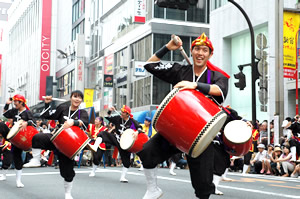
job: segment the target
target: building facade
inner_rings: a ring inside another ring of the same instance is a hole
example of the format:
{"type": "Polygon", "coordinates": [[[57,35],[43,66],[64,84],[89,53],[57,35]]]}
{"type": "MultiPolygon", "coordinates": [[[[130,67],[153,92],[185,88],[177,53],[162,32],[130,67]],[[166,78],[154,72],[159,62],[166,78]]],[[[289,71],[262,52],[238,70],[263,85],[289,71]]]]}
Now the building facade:
{"type": "MultiPolygon", "coordinates": [[[[144,63],[160,48],[170,40],[172,34],[179,35],[183,41],[183,46],[188,55],[190,52],[190,43],[203,32],[209,33],[209,15],[210,1],[201,1],[198,6],[191,7],[186,11],[162,8],[159,7],[151,1],[140,1],[136,0],[132,1],[115,1],[109,5],[104,1],[92,0],[91,23],[91,38],[90,61],[88,64],[88,78],[87,87],[96,87],[98,95],[96,95],[95,103],[96,111],[103,111],[103,115],[109,106],[115,106],[119,109],[125,104],[131,106],[134,112],[154,111],[171,89],[170,85],[152,76],[145,71],[143,67],[144,63]],[[112,83],[107,81],[112,79],[112,83]]],[[[171,52],[164,56],[162,61],[182,62],[184,58],[181,56],[180,51],[171,52]]]]}
{"type": "MultiPolygon", "coordinates": [[[[277,133],[281,132],[281,123],[284,118],[288,116],[293,117],[295,114],[295,87],[289,87],[288,85],[295,81],[283,77],[283,72],[282,55],[283,47],[282,43],[283,39],[282,33],[283,27],[283,11],[287,9],[295,9],[296,0],[273,1],[271,0],[262,1],[256,0],[249,1],[245,0],[235,1],[244,9],[251,21],[254,31],[255,46],[256,54],[259,49],[257,43],[257,36],[261,34],[265,35],[267,43],[266,51],[267,55],[267,98],[262,100],[258,92],[260,88],[258,85],[259,79],[256,83],[256,108],[257,118],[261,123],[264,119],[269,121],[274,120],[275,128],[277,133]],[[266,101],[266,110],[262,110],[262,101],[266,101]]],[[[244,67],[243,72],[246,76],[246,87],[243,91],[235,87],[234,83],[239,81],[232,76],[239,72],[238,65],[251,63],[251,50],[250,31],[245,19],[242,14],[233,4],[224,2],[223,4],[213,7],[210,17],[211,23],[210,36],[215,47],[215,51],[212,60],[215,64],[223,67],[231,75],[229,93],[225,103],[237,109],[240,115],[247,119],[251,120],[252,116],[251,105],[252,107],[251,94],[251,67],[244,67]]]]}

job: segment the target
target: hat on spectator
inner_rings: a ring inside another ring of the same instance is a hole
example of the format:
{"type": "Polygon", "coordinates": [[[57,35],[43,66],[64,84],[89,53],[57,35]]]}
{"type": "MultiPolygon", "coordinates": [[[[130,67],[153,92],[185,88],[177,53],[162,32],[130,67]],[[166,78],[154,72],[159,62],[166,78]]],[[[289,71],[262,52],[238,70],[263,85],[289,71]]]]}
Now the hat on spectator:
{"type": "Polygon", "coordinates": [[[265,145],[264,144],[260,144],[256,147],[259,148],[265,148],[265,145]]]}
{"type": "Polygon", "coordinates": [[[151,122],[151,118],[147,116],[146,118],[145,116],[145,120],[149,122],[151,122]]]}
{"type": "Polygon", "coordinates": [[[282,123],[282,127],[286,127],[287,126],[289,122],[286,120],[285,119],[282,123]]]}
{"type": "Polygon", "coordinates": [[[278,147],[275,147],[274,151],[277,152],[277,151],[281,151],[282,152],[281,148],[277,146],[278,147]]]}
{"type": "Polygon", "coordinates": [[[269,144],[268,147],[270,147],[274,148],[273,144],[269,144]]]}

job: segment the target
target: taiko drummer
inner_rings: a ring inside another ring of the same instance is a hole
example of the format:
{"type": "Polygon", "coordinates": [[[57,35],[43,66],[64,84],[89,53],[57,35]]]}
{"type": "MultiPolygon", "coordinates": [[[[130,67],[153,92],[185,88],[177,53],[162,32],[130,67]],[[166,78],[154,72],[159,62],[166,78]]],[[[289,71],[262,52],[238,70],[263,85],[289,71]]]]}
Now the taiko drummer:
{"type": "MultiPolygon", "coordinates": [[[[41,117],[51,120],[58,120],[59,124],[58,127],[62,127],[65,129],[69,128],[73,126],[78,126],[85,130],[88,125],[88,113],[84,109],[80,109],[79,107],[84,97],[82,91],[76,90],[71,93],[70,97],[71,105],[69,106],[65,103],[61,104],[57,107],[55,111],[50,111],[51,107],[50,103],[52,100],[52,96],[46,96],[45,101],[45,108],[41,114],[41,117]]],[[[65,195],[65,199],[72,199],[71,193],[73,181],[73,179],[75,176],[74,165],[74,161],[59,151],[57,149],[51,141],[52,133],[39,133],[33,137],[32,142],[32,151],[33,157],[30,161],[26,166],[30,167],[34,166],[39,165],[40,153],[35,153],[41,149],[52,150],[56,151],[58,156],[60,173],[64,180],[65,195]]],[[[72,145],[72,143],[67,144],[72,145]]],[[[66,147],[72,147],[68,146],[66,147]]]]}
{"type": "MultiPolygon", "coordinates": [[[[35,124],[34,123],[33,115],[26,103],[27,103],[25,97],[19,94],[18,94],[8,99],[4,108],[4,112],[3,116],[9,119],[13,119],[13,125],[20,121],[20,126],[21,130],[23,130],[27,128],[27,126],[31,126],[35,124]],[[9,105],[13,102],[15,108],[9,109],[9,105]]],[[[12,143],[13,160],[15,165],[16,173],[16,183],[18,188],[20,188],[24,187],[24,186],[21,181],[22,170],[23,166],[22,154],[23,150],[13,144],[12,143]]],[[[2,135],[6,138],[7,135],[2,135]]]]}
{"type": "MultiPolygon", "coordinates": [[[[177,40],[179,41],[177,45],[172,39],[147,60],[148,63],[144,66],[147,71],[162,80],[171,84],[176,88],[195,89],[204,94],[213,96],[218,103],[222,104],[228,92],[228,79],[229,77],[225,72],[213,65],[208,61],[213,54],[214,49],[212,43],[204,33],[191,43],[191,52],[193,59],[193,65],[182,65],[178,63],[172,63],[164,64],[160,61],[166,53],[179,49],[182,45],[182,41],[178,36],[177,40]]],[[[142,161],[147,182],[147,191],[144,196],[144,199],[155,198],[160,198],[163,193],[161,189],[157,185],[157,181],[156,166],[173,155],[179,152],[177,148],[173,146],[158,132],[155,136],[150,139],[144,146],[143,150],[138,153],[138,154],[142,161]]],[[[214,193],[215,189],[213,182],[214,152],[213,146],[210,142],[205,151],[199,156],[195,158],[187,156],[191,179],[193,188],[194,188],[196,197],[203,199],[209,198],[210,194],[214,193]]],[[[178,118],[178,121],[185,123],[183,115],[182,117],[178,118]]],[[[190,132],[182,132],[187,134],[190,132]]]]}
{"type": "Polygon", "coordinates": [[[142,128],[140,124],[134,119],[133,118],[130,107],[129,107],[125,105],[121,108],[121,111],[120,115],[112,116],[111,115],[112,111],[116,111],[114,107],[111,107],[108,112],[109,117],[105,117],[107,120],[115,125],[116,134],[112,134],[106,131],[103,131],[99,133],[94,145],[90,145],[92,149],[96,152],[99,148],[99,144],[103,142],[108,143],[116,147],[119,151],[123,165],[120,181],[122,183],[127,183],[128,181],[126,178],[127,171],[130,166],[130,158],[131,152],[126,150],[123,150],[120,145],[120,140],[121,136],[127,129],[131,129],[136,130],[136,134],[133,134],[133,136],[137,136],[138,133],[142,133],[142,128]]]}

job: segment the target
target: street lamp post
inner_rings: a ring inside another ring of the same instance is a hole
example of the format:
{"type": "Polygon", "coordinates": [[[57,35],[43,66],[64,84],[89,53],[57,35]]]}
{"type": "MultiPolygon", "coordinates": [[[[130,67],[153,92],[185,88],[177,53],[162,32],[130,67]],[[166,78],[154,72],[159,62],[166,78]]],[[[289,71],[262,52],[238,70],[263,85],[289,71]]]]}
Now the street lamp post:
{"type": "Polygon", "coordinates": [[[246,20],[249,27],[251,40],[251,67],[252,91],[252,120],[255,124],[256,120],[256,91],[255,87],[256,73],[255,66],[256,68],[255,61],[255,49],[254,32],[252,24],[248,16],[241,6],[238,4],[233,0],[229,0],[227,1],[231,3],[235,6],[241,11],[246,20]]]}

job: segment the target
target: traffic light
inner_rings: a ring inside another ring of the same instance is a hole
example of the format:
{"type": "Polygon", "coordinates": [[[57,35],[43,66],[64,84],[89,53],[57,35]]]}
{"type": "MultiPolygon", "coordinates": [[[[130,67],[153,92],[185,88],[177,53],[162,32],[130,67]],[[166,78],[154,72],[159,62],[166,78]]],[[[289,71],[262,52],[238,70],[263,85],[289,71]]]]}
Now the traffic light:
{"type": "Polygon", "coordinates": [[[238,72],[240,73],[234,74],[234,78],[238,79],[239,81],[235,83],[234,83],[236,87],[240,89],[240,90],[244,90],[244,89],[246,86],[246,78],[242,71],[238,72]]]}
{"type": "Polygon", "coordinates": [[[198,2],[198,0],[155,0],[155,2],[159,7],[170,8],[174,9],[187,10],[189,7],[189,5],[196,5],[198,2]]]}

